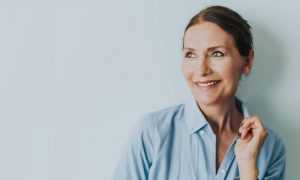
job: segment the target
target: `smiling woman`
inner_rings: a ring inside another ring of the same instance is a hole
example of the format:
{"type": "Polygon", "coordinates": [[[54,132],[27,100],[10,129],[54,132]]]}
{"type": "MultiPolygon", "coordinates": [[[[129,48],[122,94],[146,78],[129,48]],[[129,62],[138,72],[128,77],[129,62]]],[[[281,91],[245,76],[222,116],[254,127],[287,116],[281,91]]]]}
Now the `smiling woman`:
{"type": "Polygon", "coordinates": [[[251,33],[249,24],[237,13],[225,7],[219,6],[211,6],[201,11],[192,18],[185,30],[183,41],[183,49],[182,72],[193,95],[187,102],[145,115],[140,121],[123,155],[115,174],[115,180],[128,179],[151,179],[155,180],[178,179],[258,179],[284,179],[285,165],[285,147],[280,137],[273,131],[264,125],[258,116],[251,116],[242,102],[236,98],[236,93],[241,76],[246,76],[251,72],[254,56],[251,33]]]}

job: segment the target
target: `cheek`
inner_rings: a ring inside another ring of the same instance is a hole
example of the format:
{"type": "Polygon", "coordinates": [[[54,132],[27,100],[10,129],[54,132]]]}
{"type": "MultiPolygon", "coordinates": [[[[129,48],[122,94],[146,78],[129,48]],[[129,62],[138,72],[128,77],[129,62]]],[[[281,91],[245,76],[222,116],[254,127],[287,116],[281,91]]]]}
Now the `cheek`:
{"type": "Polygon", "coordinates": [[[238,66],[235,67],[233,72],[233,76],[234,76],[237,82],[238,84],[240,79],[241,78],[242,72],[243,71],[242,67],[238,65],[238,66]]]}
{"type": "Polygon", "coordinates": [[[183,61],[181,65],[181,70],[183,74],[183,76],[184,76],[186,80],[191,80],[193,74],[193,70],[191,66],[185,62],[183,61]]]}
{"type": "Polygon", "coordinates": [[[241,69],[240,67],[233,64],[227,64],[225,67],[220,70],[222,73],[225,79],[227,79],[227,80],[232,82],[234,84],[238,84],[240,79],[241,73],[241,69]]]}

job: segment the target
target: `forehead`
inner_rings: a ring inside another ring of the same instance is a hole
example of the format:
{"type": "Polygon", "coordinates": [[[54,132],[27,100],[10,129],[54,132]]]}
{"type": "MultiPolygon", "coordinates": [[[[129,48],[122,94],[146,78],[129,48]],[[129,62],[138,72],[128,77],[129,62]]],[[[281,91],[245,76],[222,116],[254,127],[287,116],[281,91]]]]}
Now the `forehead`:
{"type": "Polygon", "coordinates": [[[210,22],[205,21],[198,24],[192,26],[186,31],[184,39],[184,43],[185,47],[198,48],[202,49],[211,47],[216,46],[224,46],[230,48],[234,48],[235,44],[232,35],[223,30],[222,28],[215,24],[210,22]]]}

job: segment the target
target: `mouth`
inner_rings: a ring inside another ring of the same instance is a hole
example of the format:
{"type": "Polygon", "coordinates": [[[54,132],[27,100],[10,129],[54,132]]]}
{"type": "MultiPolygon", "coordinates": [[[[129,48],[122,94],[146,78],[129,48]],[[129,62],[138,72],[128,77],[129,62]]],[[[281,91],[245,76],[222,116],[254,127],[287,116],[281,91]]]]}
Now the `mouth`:
{"type": "Polygon", "coordinates": [[[210,80],[206,81],[198,81],[194,83],[199,87],[202,87],[207,88],[214,87],[220,82],[222,81],[220,80],[210,80]]]}

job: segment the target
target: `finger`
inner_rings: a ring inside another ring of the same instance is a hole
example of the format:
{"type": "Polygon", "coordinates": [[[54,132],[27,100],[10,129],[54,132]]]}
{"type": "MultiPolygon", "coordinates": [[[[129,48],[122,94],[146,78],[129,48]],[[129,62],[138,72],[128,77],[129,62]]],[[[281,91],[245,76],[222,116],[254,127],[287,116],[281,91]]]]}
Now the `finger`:
{"type": "Polygon", "coordinates": [[[244,139],[244,137],[246,137],[248,133],[251,129],[251,121],[247,121],[247,119],[244,119],[241,124],[239,130],[240,136],[238,136],[242,139],[244,139]]]}
{"type": "Polygon", "coordinates": [[[251,131],[247,132],[241,132],[243,133],[239,132],[238,133],[238,140],[241,141],[245,142],[249,142],[252,138],[253,137],[251,131]]]}
{"type": "Polygon", "coordinates": [[[242,127],[248,127],[246,126],[250,125],[254,128],[260,128],[264,129],[264,126],[262,122],[259,118],[258,116],[250,116],[252,117],[245,118],[243,122],[244,122],[242,125],[242,127]]]}
{"type": "Polygon", "coordinates": [[[252,131],[251,133],[252,129],[250,125],[249,127],[245,128],[244,127],[241,131],[241,139],[244,139],[247,135],[251,135],[252,137],[252,131]]]}
{"type": "Polygon", "coordinates": [[[240,126],[240,128],[244,128],[249,126],[251,123],[251,121],[249,121],[249,118],[245,118],[242,122],[240,126]]]}
{"type": "Polygon", "coordinates": [[[255,137],[260,140],[264,140],[268,133],[267,132],[262,122],[259,118],[258,116],[252,116],[247,118],[246,118],[242,121],[241,126],[239,129],[239,131],[241,134],[241,139],[245,139],[244,138],[249,135],[247,134],[251,135],[251,139],[253,137],[255,137]]]}
{"type": "Polygon", "coordinates": [[[244,118],[241,123],[240,126],[241,128],[247,120],[249,118],[244,118]]]}
{"type": "Polygon", "coordinates": [[[265,128],[263,124],[260,119],[256,116],[251,116],[253,117],[250,117],[243,121],[244,122],[240,125],[242,125],[240,129],[240,130],[245,129],[249,127],[251,127],[253,130],[254,135],[258,135],[264,132],[265,130],[265,128]]]}

